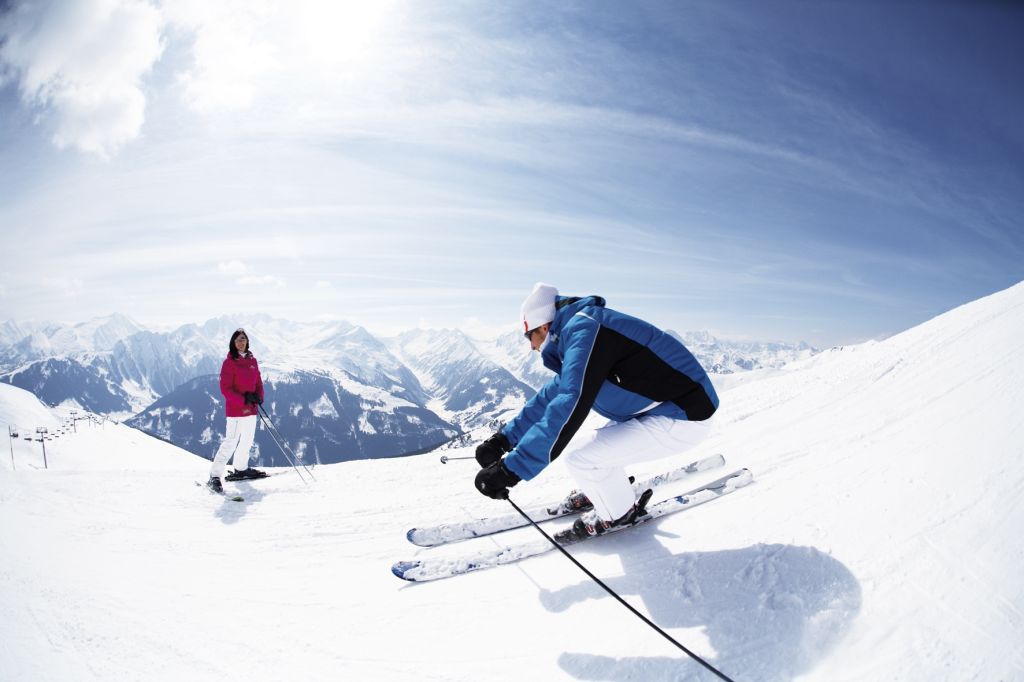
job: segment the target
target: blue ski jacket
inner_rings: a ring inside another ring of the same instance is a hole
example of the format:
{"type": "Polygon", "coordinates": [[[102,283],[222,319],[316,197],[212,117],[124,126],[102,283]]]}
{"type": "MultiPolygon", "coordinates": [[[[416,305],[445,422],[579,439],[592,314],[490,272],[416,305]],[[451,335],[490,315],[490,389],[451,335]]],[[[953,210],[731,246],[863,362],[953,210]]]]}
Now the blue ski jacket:
{"type": "Polygon", "coordinates": [[[542,353],[543,364],[556,374],[502,430],[514,448],[504,459],[507,468],[524,480],[530,480],[560,455],[592,409],[608,419],[622,422],[643,415],[661,415],[676,419],[698,421],[710,418],[719,405],[719,399],[706,372],[692,354],[681,342],[647,322],[605,307],[605,300],[597,295],[580,298],[558,296],[556,300],[556,310],[542,353]]]}

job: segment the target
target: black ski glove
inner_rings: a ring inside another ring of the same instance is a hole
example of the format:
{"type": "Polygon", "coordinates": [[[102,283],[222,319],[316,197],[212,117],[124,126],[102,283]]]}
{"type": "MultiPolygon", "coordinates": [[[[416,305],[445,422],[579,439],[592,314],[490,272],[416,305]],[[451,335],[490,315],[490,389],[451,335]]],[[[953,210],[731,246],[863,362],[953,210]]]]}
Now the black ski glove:
{"type": "Polygon", "coordinates": [[[481,467],[485,468],[490,466],[500,460],[502,455],[510,451],[512,447],[508,439],[501,431],[494,434],[477,446],[475,453],[475,457],[481,467]]]}
{"type": "Polygon", "coordinates": [[[508,499],[509,489],[519,483],[521,479],[514,473],[507,469],[502,460],[498,461],[487,467],[480,470],[475,479],[475,485],[478,491],[484,495],[496,499],[508,499]]]}
{"type": "Polygon", "coordinates": [[[245,403],[255,405],[262,404],[262,402],[259,398],[258,393],[254,392],[244,392],[245,403]]]}

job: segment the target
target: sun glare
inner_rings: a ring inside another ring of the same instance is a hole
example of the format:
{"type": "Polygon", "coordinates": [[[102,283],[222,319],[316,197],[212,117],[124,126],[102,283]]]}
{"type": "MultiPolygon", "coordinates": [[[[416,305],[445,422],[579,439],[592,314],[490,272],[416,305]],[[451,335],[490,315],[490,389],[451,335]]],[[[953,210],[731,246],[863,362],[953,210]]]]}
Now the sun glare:
{"type": "Polygon", "coordinates": [[[360,2],[353,0],[336,1],[316,1],[304,2],[293,8],[295,23],[295,39],[300,42],[312,61],[322,65],[338,65],[366,60],[373,51],[375,41],[394,9],[394,2],[360,2]]]}

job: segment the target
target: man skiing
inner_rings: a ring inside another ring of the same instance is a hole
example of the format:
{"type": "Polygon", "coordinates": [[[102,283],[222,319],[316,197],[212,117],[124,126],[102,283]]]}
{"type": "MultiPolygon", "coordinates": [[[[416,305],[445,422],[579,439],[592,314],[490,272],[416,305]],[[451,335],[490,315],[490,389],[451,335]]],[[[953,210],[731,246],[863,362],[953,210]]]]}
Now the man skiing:
{"type": "Polygon", "coordinates": [[[561,297],[553,286],[538,282],[521,306],[523,330],[533,350],[541,352],[544,365],[556,373],[508,424],[477,447],[476,458],[481,467],[474,484],[480,493],[496,499],[506,499],[510,488],[537,475],[563,452],[566,465],[584,496],[579,501],[582,507],[594,506],[576,521],[572,530],[578,535],[598,535],[615,526],[632,523],[643,513],[624,469],[626,465],[679,453],[697,446],[708,434],[719,399],[705,370],[681,342],[647,322],[605,307],[605,300],[599,296],[561,297]],[[608,424],[567,447],[591,409],[610,420],[608,424]]]}

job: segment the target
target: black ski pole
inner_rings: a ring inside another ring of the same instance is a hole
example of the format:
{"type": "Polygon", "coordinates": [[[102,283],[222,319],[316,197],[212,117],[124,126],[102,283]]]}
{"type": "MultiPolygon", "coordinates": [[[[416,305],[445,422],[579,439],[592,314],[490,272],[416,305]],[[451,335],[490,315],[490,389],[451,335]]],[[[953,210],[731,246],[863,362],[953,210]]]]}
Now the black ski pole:
{"type": "Polygon", "coordinates": [[[283,441],[283,437],[279,438],[280,434],[262,406],[258,405],[260,417],[272,439],[303,481],[308,484],[299,468],[300,464],[313,481],[317,480],[305,465],[298,461],[298,457],[294,455],[287,443],[283,441]]]}
{"type": "Polygon", "coordinates": [[[304,472],[314,481],[316,481],[313,471],[315,467],[315,462],[310,466],[307,467],[303,462],[288,445],[286,440],[283,435],[274,423],[270,421],[270,425],[273,431],[276,435],[278,441],[284,445],[284,449],[287,449],[289,453],[291,453],[293,460],[297,462],[304,472]]]}
{"type": "Polygon", "coordinates": [[[290,455],[293,466],[297,463],[314,482],[316,479],[312,472],[291,449],[283,435],[270,418],[267,412],[263,410],[265,417],[265,422],[268,426],[272,436],[277,443],[279,448],[283,452],[287,451],[290,455]]]}
{"type": "Polygon", "coordinates": [[[547,533],[532,519],[510,498],[505,497],[514,509],[545,537],[548,541],[597,584],[640,619],[691,658],[721,679],[730,682],[734,681],[709,663],[673,638],[656,624],[638,611],[585,567],[547,533]]]}
{"type": "Polygon", "coordinates": [[[308,482],[296,465],[296,463],[289,453],[285,450],[277,436],[268,427],[266,429],[272,440],[284,456],[286,460],[294,469],[301,480],[308,485],[308,482]]]}
{"type": "Polygon", "coordinates": [[[261,411],[261,416],[268,431],[281,451],[288,457],[294,467],[297,461],[311,478],[315,480],[310,469],[303,464],[287,444],[286,440],[270,418],[269,414],[261,405],[257,407],[261,411]]]}
{"type": "Polygon", "coordinates": [[[440,459],[441,463],[444,464],[451,460],[460,460],[475,459],[475,456],[468,456],[450,457],[442,455],[440,459]]]}

